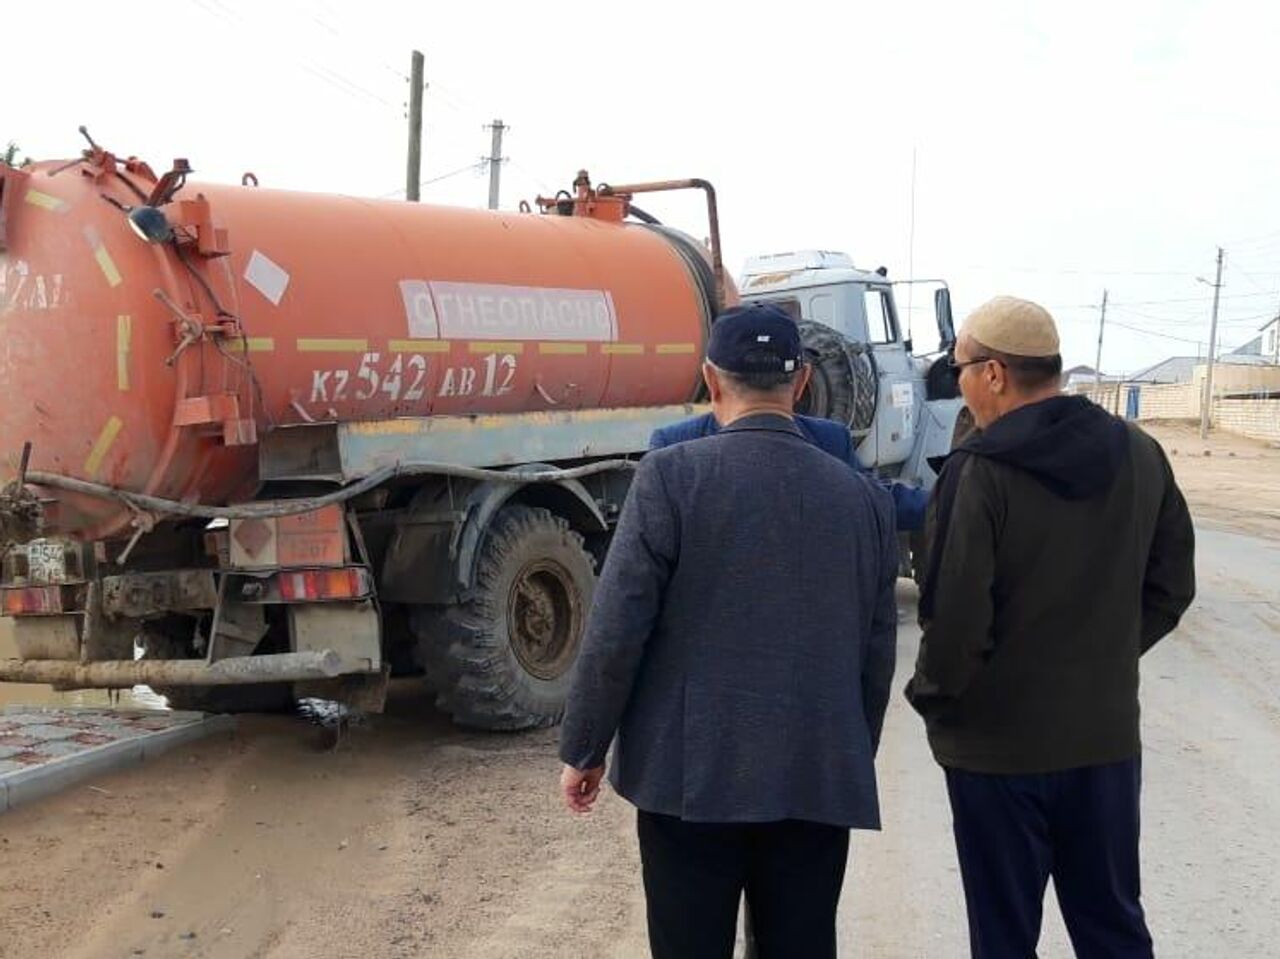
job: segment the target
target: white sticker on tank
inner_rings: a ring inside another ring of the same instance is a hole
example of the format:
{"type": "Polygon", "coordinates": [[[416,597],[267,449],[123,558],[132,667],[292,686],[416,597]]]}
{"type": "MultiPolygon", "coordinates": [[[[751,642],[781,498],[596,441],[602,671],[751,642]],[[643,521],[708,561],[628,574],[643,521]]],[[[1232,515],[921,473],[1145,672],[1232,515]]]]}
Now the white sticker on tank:
{"type": "Polygon", "coordinates": [[[290,281],[290,274],[260,251],[253,250],[244,273],[245,280],[262,294],[272,304],[278,306],[285,293],[290,281]]]}
{"type": "Polygon", "coordinates": [[[447,339],[614,342],[617,338],[617,320],[612,299],[606,291],[596,290],[435,281],[407,281],[400,282],[411,330],[415,319],[415,308],[411,305],[407,290],[410,285],[422,284],[430,289],[430,299],[438,329],[438,335],[447,339]]]}
{"type": "Polygon", "coordinates": [[[399,284],[406,313],[409,337],[431,339],[439,338],[439,325],[435,308],[428,283],[421,280],[402,280],[399,284]]]}
{"type": "Polygon", "coordinates": [[[891,399],[893,407],[902,408],[911,408],[914,404],[914,390],[912,384],[908,383],[893,383],[891,389],[891,399]]]}

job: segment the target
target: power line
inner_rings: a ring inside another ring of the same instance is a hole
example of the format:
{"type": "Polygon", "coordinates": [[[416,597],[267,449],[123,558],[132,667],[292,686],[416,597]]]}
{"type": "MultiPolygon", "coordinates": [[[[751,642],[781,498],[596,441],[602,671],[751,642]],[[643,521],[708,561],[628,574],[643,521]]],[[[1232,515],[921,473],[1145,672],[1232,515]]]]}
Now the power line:
{"type": "MultiPolygon", "coordinates": [[[[420,181],[418,187],[426,187],[469,171],[479,172],[485,165],[485,160],[472,162],[462,167],[429,179],[420,181]]],[[[379,200],[401,195],[407,191],[402,187],[378,196],[379,200]]]]}
{"type": "MultiPolygon", "coordinates": [[[[399,107],[387,99],[325,65],[304,57],[294,52],[292,56],[296,66],[329,85],[351,97],[380,105],[399,114],[399,107]]],[[[188,0],[210,16],[216,18],[242,35],[254,37],[260,32],[257,26],[250,24],[236,11],[218,0],[188,0]]]]}
{"type": "MultiPolygon", "coordinates": [[[[346,45],[351,46],[351,34],[343,32],[326,20],[320,17],[308,6],[304,3],[300,4],[294,3],[295,8],[302,10],[310,20],[342,42],[346,45]]],[[[369,50],[362,44],[357,44],[357,50],[368,56],[367,65],[371,66],[376,65],[401,80],[408,82],[411,78],[402,70],[394,67],[379,57],[373,56],[369,50]]]]}
{"type": "MultiPolygon", "coordinates": [[[[1177,298],[1156,300],[1144,300],[1122,301],[1112,304],[1116,306],[1147,305],[1159,305],[1173,303],[1211,303],[1212,297],[1198,296],[1200,297],[1177,298]]],[[[1224,300],[1232,299],[1255,298],[1261,296],[1280,296],[1280,290],[1271,290],[1252,293],[1231,294],[1220,298],[1224,300]]]]}
{"type": "Polygon", "coordinates": [[[1274,230],[1262,234],[1258,234],[1251,237],[1242,238],[1231,241],[1226,245],[1233,247],[1248,247],[1260,242],[1280,242],[1280,230],[1274,230]]]}
{"type": "Polygon", "coordinates": [[[1119,328],[1129,330],[1134,333],[1141,333],[1150,337],[1159,337],[1162,339],[1172,339],[1181,343],[1196,343],[1198,346],[1204,342],[1203,339],[1191,339],[1187,337],[1176,337],[1171,333],[1161,333],[1156,330],[1144,328],[1144,326],[1133,326],[1126,323],[1120,323],[1120,320],[1111,320],[1111,326],[1119,326],[1119,328]]]}
{"type": "Polygon", "coordinates": [[[980,271],[1026,273],[1053,275],[1116,276],[1162,276],[1193,277],[1193,271],[1183,270],[1178,271],[1162,270],[1122,270],[1067,268],[1043,268],[1035,267],[970,265],[961,269],[980,271]]]}
{"type": "Polygon", "coordinates": [[[554,194],[557,188],[551,185],[535,171],[528,168],[523,163],[507,157],[506,162],[514,166],[523,172],[536,182],[539,186],[549,194],[554,194]]]}
{"type": "MultiPolygon", "coordinates": [[[[1203,317],[1187,318],[1174,318],[1156,315],[1120,306],[1120,312],[1126,315],[1154,322],[1178,326],[1200,326],[1203,322],[1203,317]]],[[[1222,325],[1241,325],[1250,324],[1259,318],[1272,316],[1271,312],[1260,314],[1251,314],[1247,316],[1232,317],[1230,320],[1220,321],[1222,325]]]]}

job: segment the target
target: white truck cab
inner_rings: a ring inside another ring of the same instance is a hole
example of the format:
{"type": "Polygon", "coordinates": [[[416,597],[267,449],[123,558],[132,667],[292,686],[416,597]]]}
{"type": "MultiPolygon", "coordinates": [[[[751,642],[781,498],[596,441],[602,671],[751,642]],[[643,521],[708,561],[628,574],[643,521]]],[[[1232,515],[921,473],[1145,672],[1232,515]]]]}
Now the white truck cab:
{"type": "Polygon", "coordinates": [[[739,282],[742,300],[776,302],[798,320],[814,372],[813,385],[801,405],[801,411],[847,423],[856,437],[860,462],[884,475],[929,488],[937,477],[927,460],[949,451],[957,413],[962,405],[947,359],[955,340],[948,287],[940,280],[891,282],[883,268],[871,271],[858,268],[848,254],[833,251],[808,250],[749,257],[739,282]],[[893,288],[905,282],[932,286],[940,350],[917,358],[896,304],[893,288]]]}

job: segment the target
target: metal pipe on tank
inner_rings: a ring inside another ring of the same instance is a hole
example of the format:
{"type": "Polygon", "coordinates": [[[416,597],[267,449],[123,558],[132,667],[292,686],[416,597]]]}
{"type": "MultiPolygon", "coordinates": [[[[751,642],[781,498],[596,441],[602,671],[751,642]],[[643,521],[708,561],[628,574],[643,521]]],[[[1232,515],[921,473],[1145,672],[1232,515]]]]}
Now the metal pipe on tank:
{"type": "Polygon", "coordinates": [[[638,193],[666,192],[687,189],[698,189],[706,193],[712,264],[716,282],[718,305],[722,307],[725,302],[726,287],[719,232],[718,211],[715,189],[709,181],[697,178],[679,180],[657,181],[618,185],[602,185],[599,191],[601,195],[632,195],[638,193]]]}

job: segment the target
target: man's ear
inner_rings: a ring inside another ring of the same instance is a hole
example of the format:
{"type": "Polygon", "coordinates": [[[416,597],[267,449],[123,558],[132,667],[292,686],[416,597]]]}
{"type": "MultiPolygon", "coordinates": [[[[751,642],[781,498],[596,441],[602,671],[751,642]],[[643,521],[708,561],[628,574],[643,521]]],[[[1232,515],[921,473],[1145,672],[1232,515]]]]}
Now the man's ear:
{"type": "Polygon", "coordinates": [[[1009,391],[1009,373],[1004,364],[992,361],[985,364],[984,373],[991,392],[996,395],[1001,395],[1009,391]]]}
{"type": "Polygon", "coordinates": [[[806,363],[802,365],[800,370],[794,380],[793,385],[793,400],[798,402],[808,386],[812,375],[812,366],[806,363]]]}
{"type": "Polygon", "coordinates": [[[712,402],[719,402],[723,394],[723,388],[715,369],[709,362],[702,363],[702,374],[708,389],[709,396],[712,402]]]}

